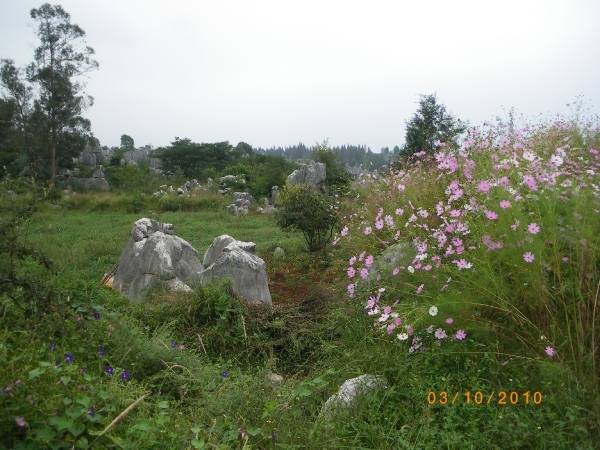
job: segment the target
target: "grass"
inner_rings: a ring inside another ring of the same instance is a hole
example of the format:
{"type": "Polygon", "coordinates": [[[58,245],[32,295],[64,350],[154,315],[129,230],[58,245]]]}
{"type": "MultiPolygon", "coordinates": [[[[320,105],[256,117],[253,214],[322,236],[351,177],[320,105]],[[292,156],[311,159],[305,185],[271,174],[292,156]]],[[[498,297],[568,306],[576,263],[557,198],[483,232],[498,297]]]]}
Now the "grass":
{"type": "MultiPolygon", "coordinates": [[[[359,200],[340,199],[349,233],[323,253],[307,253],[301,235],[280,232],[270,215],[229,216],[222,212],[226,200],[208,195],[194,199],[176,199],[178,205],[121,194],[95,193],[54,200],[61,210],[44,203],[18,231],[20,239],[54,259],[56,274],[48,274],[26,258],[18,273],[52,285],[58,294],[43,315],[32,307],[19,309],[22,293],[2,297],[0,340],[0,448],[188,449],[192,448],[461,449],[531,448],[540,449],[598,449],[600,408],[595,348],[598,336],[598,231],[594,216],[595,196],[518,200],[493,223],[483,217],[467,216],[474,248],[461,254],[477,271],[458,269],[451,256],[438,270],[404,270],[395,278],[388,273],[369,285],[356,282],[354,297],[347,296],[348,260],[356,255],[355,268],[367,267],[358,254],[377,256],[400,228],[403,240],[418,238],[429,243],[429,259],[435,253],[431,232],[442,224],[443,214],[435,215],[436,205],[455,176],[439,179],[435,163],[421,164],[400,175],[359,188],[359,200]],[[134,221],[144,216],[174,224],[175,233],[203,253],[217,235],[225,234],[257,244],[257,254],[266,261],[273,305],[251,306],[232,295],[227,283],[201,287],[190,293],[154,292],[146,302],[129,302],[97,282],[118,259],[134,221]],[[328,420],[318,414],[327,397],[334,395],[345,380],[362,374],[383,375],[387,385],[328,420]],[[392,323],[378,320],[388,304],[402,321],[391,334],[372,326],[392,323]],[[394,215],[398,229],[376,228],[379,208],[394,215]],[[542,230],[520,245],[525,226],[534,220],[542,230]],[[515,219],[522,221],[522,235],[513,239],[506,230],[515,219]],[[365,303],[379,294],[380,311],[366,315],[365,303]],[[482,239],[486,234],[505,245],[491,252],[482,239]],[[274,386],[267,378],[272,371],[285,377],[282,386],[274,386]],[[432,212],[411,223],[411,207],[432,212]],[[525,250],[536,254],[535,265],[522,260],[525,250]],[[277,245],[286,251],[283,259],[272,258],[277,245]],[[454,338],[457,329],[466,330],[467,339],[454,338]],[[403,225],[407,223],[428,224],[429,230],[403,225]],[[434,337],[438,328],[447,331],[447,339],[434,337]],[[401,206],[408,214],[402,218],[392,212],[401,206]],[[399,331],[411,335],[411,339],[398,340],[399,331]],[[557,352],[552,357],[544,352],[548,345],[557,352]],[[436,316],[427,312],[435,304],[436,316]]],[[[493,168],[473,151],[481,172],[475,171],[472,184],[459,179],[489,210],[506,195],[484,197],[475,189],[493,168]]],[[[572,131],[566,127],[560,132],[552,128],[531,134],[538,156],[572,131]]],[[[26,189],[16,198],[3,196],[0,207],[5,218],[26,199],[26,189]]],[[[571,133],[571,147],[594,148],[597,136],[592,133],[583,142],[571,133]]]]}

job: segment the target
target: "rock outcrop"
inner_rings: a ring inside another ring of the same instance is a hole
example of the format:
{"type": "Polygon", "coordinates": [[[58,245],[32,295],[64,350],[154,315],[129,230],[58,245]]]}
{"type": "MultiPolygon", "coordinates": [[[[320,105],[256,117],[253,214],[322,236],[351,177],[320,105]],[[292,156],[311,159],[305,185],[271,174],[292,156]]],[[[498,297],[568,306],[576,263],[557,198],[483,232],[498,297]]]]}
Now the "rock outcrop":
{"type": "Polygon", "coordinates": [[[155,287],[165,287],[171,291],[190,291],[198,284],[227,278],[231,279],[233,293],[251,302],[271,302],[265,263],[262,259],[255,255],[256,245],[251,242],[238,241],[227,235],[218,236],[204,254],[204,266],[199,259],[198,253],[188,242],[174,235],[172,225],[143,218],[135,222],[130,237],[123,250],[111,286],[131,300],[144,300],[149,290],[155,287]]]}
{"type": "Polygon", "coordinates": [[[300,168],[291,173],[287,178],[287,183],[291,185],[300,184],[305,184],[314,186],[322,191],[325,191],[326,171],[326,165],[323,163],[318,163],[314,162],[310,164],[302,164],[300,168]]]}
{"type": "Polygon", "coordinates": [[[327,399],[321,410],[320,415],[327,419],[331,419],[338,408],[349,408],[353,406],[358,397],[366,395],[374,391],[385,387],[385,381],[384,377],[365,374],[345,381],[338,391],[337,395],[333,395],[327,399]]]}
{"type": "Polygon", "coordinates": [[[227,235],[221,235],[215,239],[204,255],[204,264],[209,267],[199,274],[200,282],[203,283],[215,279],[222,279],[227,278],[231,279],[233,293],[251,302],[264,302],[271,303],[271,297],[269,289],[265,262],[255,254],[255,243],[239,241],[227,235]]]}
{"type": "Polygon", "coordinates": [[[172,291],[182,290],[189,291],[198,281],[198,272],[204,270],[198,256],[198,252],[186,241],[173,234],[173,225],[157,222],[146,217],[135,222],[130,237],[121,254],[118,267],[114,276],[113,287],[131,300],[144,300],[150,288],[163,286],[172,291]]]}

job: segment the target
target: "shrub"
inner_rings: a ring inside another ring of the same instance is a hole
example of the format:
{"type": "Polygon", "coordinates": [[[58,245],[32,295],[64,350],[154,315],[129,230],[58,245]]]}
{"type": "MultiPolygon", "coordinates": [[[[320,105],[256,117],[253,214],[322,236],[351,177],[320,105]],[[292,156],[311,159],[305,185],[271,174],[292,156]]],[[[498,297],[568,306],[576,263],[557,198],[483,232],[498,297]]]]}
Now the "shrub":
{"type": "Polygon", "coordinates": [[[322,249],[327,245],[333,235],[333,231],[338,222],[337,216],[333,212],[333,205],[329,197],[325,196],[317,189],[307,185],[299,184],[294,186],[286,186],[278,198],[278,202],[281,206],[276,215],[277,224],[283,231],[294,230],[302,232],[310,252],[322,249]]]}

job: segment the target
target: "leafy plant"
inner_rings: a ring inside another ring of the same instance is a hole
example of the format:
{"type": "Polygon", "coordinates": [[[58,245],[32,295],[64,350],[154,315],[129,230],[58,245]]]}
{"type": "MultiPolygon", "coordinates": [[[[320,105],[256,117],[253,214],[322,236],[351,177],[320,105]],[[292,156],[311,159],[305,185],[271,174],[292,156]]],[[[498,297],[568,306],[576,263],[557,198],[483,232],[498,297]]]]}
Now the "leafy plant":
{"type": "Polygon", "coordinates": [[[276,215],[277,224],[284,231],[289,230],[300,231],[303,235],[310,251],[312,252],[323,249],[330,241],[338,221],[337,217],[333,210],[333,204],[329,197],[325,196],[317,188],[302,184],[287,186],[282,190],[278,200],[280,208],[276,215]]]}

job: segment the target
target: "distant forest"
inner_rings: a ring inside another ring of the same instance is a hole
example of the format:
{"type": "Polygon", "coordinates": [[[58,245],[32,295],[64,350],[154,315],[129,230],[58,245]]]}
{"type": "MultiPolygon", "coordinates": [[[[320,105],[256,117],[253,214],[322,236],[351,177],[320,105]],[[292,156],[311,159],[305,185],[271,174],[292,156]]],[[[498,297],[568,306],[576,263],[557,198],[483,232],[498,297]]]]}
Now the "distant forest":
{"type": "MultiPolygon", "coordinates": [[[[331,147],[332,151],[338,156],[342,164],[347,164],[350,166],[362,166],[371,170],[387,164],[393,160],[400,151],[400,147],[396,146],[390,151],[389,147],[382,148],[380,153],[374,153],[367,146],[346,145],[331,147]]],[[[316,147],[308,147],[302,143],[284,148],[280,147],[274,147],[266,149],[260,148],[253,148],[254,152],[271,156],[281,156],[291,161],[296,161],[306,159],[310,159],[310,152],[316,147]]]]}

